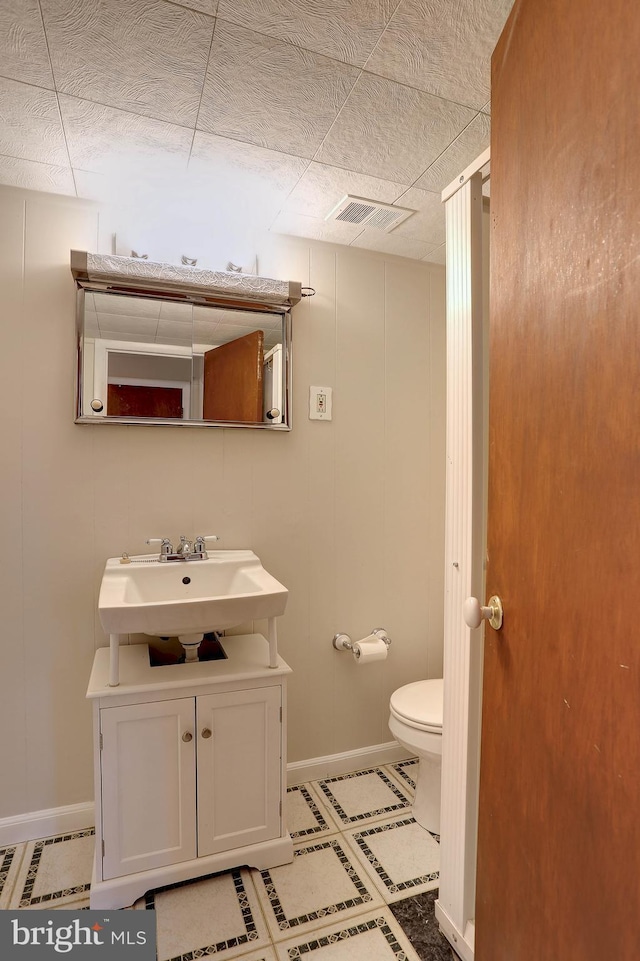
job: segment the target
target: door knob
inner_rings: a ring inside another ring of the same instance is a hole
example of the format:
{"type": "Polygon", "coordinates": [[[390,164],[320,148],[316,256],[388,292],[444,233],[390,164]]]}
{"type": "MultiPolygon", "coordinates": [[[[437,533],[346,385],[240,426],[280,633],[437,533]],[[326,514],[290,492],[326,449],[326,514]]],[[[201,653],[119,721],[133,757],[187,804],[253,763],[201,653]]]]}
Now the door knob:
{"type": "Polygon", "coordinates": [[[212,735],[212,730],[206,727],[202,729],[201,736],[205,739],[209,739],[212,735]]]}
{"type": "Polygon", "coordinates": [[[186,731],[182,736],[182,740],[187,743],[191,741],[193,736],[189,731],[186,731]]]}
{"type": "Polygon", "coordinates": [[[498,631],[501,627],[503,622],[503,608],[502,603],[499,597],[495,595],[489,599],[488,606],[481,606],[479,600],[474,597],[467,598],[463,605],[463,614],[464,620],[468,627],[473,628],[478,628],[481,624],[483,619],[487,619],[491,627],[498,631]]]}

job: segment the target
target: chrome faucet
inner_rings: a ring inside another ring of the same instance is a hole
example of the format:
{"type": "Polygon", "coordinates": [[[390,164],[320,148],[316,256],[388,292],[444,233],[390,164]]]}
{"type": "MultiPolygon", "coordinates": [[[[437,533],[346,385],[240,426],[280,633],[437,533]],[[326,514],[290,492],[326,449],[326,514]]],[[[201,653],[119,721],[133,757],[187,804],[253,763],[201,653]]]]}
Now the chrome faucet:
{"type": "Polygon", "coordinates": [[[180,543],[177,549],[176,553],[183,556],[186,559],[193,554],[194,550],[192,543],[187,539],[185,535],[181,535],[180,539],[180,543]]]}
{"type": "Polygon", "coordinates": [[[206,540],[212,540],[216,541],[219,539],[217,535],[198,535],[193,542],[184,535],[181,535],[180,542],[175,552],[171,541],[167,538],[151,538],[146,540],[146,544],[160,544],[160,550],[158,559],[160,562],[179,561],[187,561],[207,559],[207,552],[205,544],[206,540]]]}

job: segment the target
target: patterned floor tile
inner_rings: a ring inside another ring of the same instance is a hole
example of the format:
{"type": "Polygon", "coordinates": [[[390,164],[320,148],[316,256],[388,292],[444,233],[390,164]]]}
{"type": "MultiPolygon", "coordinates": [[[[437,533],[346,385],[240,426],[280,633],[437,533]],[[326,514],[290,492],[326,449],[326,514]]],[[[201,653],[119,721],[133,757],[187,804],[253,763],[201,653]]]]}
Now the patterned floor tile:
{"type": "Polygon", "coordinates": [[[303,958],[307,961],[420,961],[407,938],[387,908],[359,916],[350,922],[342,923],[337,919],[333,924],[310,935],[300,935],[277,945],[278,961],[296,961],[303,958]]]}
{"type": "Polygon", "coordinates": [[[272,937],[276,941],[298,933],[302,936],[329,923],[346,924],[352,916],[384,904],[382,898],[343,840],[337,837],[330,837],[295,847],[293,863],[253,873],[253,877],[272,937]]]}
{"type": "Polygon", "coordinates": [[[439,881],[440,848],[439,838],[423,829],[410,815],[376,823],[360,829],[344,832],[359,861],[363,864],[387,903],[405,898],[410,894],[415,894],[437,888],[439,881]]]}
{"type": "MultiPolygon", "coordinates": [[[[268,948],[270,941],[249,871],[245,869],[235,869],[190,882],[186,882],[149,892],[143,899],[147,908],[156,910],[158,961],[173,959],[185,961],[212,955],[221,961],[243,955],[252,949],[258,950],[255,957],[269,959],[268,948]]],[[[142,902],[136,902],[136,907],[140,907],[142,902]]]]}
{"type": "Polygon", "coordinates": [[[13,890],[26,845],[26,843],[9,845],[0,848],[0,909],[4,909],[8,906],[11,894],[13,890]]]}
{"type": "Polygon", "coordinates": [[[343,829],[364,822],[391,816],[395,813],[407,810],[411,805],[411,799],[382,768],[374,768],[315,782],[321,798],[343,829]]]}
{"type": "Polygon", "coordinates": [[[65,906],[88,895],[92,870],[95,842],[94,829],[87,829],[82,831],[29,842],[27,844],[18,876],[10,901],[9,907],[13,909],[20,908],[44,909],[65,906]]]}
{"type": "Polygon", "coordinates": [[[339,829],[328,811],[324,809],[311,784],[300,784],[287,789],[286,811],[287,827],[294,841],[313,838],[323,835],[337,832],[339,829]]]}
{"type": "Polygon", "coordinates": [[[401,785],[407,794],[412,798],[414,796],[417,778],[419,759],[416,757],[385,766],[385,768],[401,785]]]}

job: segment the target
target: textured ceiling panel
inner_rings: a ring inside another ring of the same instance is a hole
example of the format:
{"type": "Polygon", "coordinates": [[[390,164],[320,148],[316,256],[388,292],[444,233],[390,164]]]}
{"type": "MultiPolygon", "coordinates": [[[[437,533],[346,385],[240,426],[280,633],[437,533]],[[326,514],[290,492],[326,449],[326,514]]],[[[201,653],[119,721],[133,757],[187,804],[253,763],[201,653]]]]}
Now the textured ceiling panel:
{"type": "Polygon", "coordinates": [[[57,90],[162,120],[194,125],[196,117],[214,24],[213,19],[195,11],[159,0],[41,0],[57,90]]]}
{"type": "Polygon", "coordinates": [[[355,243],[417,259],[444,263],[444,218],[438,195],[488,145],[490,137],[489,55],[512,5],[512,0],[0,0],[0,183],[100,200],[123,253],[135,249],[176,264],[184,253],[214,267],[231,260],[252,270],[257,235],[268,230],[348,245],[355,243]],[[323,218],[347,194],[419,211],[389,234],[323,218]]]}
{"type": "Polygon", "coordinates": [[[406,191],[397,201],[398,205],[408,208],[412,208],[417,211],[393,231],[393,236],[402,236],[419,240],[433,246],[443,244],[446,236],[444,207],[439,193],[435,193],[413,187],[406,191]]]}
{"type": "Polygon", "coordinates": [[[189,129],[69,96],[60,95],[60,105],[69,148],[72,166],[95,172],[112,173],[119,169],[137,173],[146,166],[149,172],[163,165],[179,170],[186,169],[193,134],[189,129]]]}
{"type": "Polygon", "coordinates": [[[393,203],[406,187],[398,183],[388,181],[347,170],[318,163],[312,162],[304,173],[284,204],[284,210],[320,218],[324,218],[329,212],[344,196],[348,194],[388,203],[393,203]]]}
{"type": "Polygon", "coordinates": [[[358,76],[358,69],[218,20],[211,52],[210,62],[197,127],[212,133],[309,158],[313,156],[358,76]]]}
{"type": "Polygon", "coordinates": [[[490,118],[482,113],[478,113],[474,119],[437,159],[425,173],[416,182],[416,186],[429,190],[440,191],[450,183],[464,169],[489,146],[490,138],[490,118]]]}
{"type": "Polygon", "coordinates": [[[53,89],[54,84],[38,0],[1,0],[0,5],[0,71],[4,76],[53,89]]]}
{"type": "Polygon", "coordinates": [[[201,12],[212,16],[216,15],[218,4],[218,0],[172,0],[176,3],[181,6],[201,12]]]}
{"type": "Polygon", "coordinates": [[[213,183],[235,179],[240,174],[244,174],[257,189],[271,191],[280,201],[284,199],[295,185],[307,167],[309,162],[303,158],[249,144],[239,142],[200,131],[196,131],[189,163],[189,170],[200,177],[204,183],[207,178],[213,183]]]}
{"type": "Polygon", "coordinates": [[[367,64],[367,69],[450,100],[480,108],[490,96],[490,56],[514,0],[401,0],[392,20],[367,64]]]}
{"type": "Polygon", "coordinates": [[[75,195],[75,189],[72,173],[68,167],[61,167],[4,156],[0,156],[0,182],[5,185],[19,187],[32,190],[58,193],[68,195],[75,195]]]}
{"type": "Polygon", "coordinates": [[[315,159],[323,162],[353,169],[389,180],[411,184],[426,170],[447,146],[473,118],[474,112],[465,107],[445,101],[409,87],[363,72],[315,159]]]}
{"type": "Polygon", "coordinates": [[[444,244],[437,248],[429,254],[423,259],[431,263],[435,263],[445,265],[446,259],[446,245],[444,244]]]}
{"type": "Polygon", "coordinates": [[[388,234],[371,228],[365,230],[352,242],[351,246],[382,252],[415,259],[423,259],[434,249],[434,245],[422,242],[413,238],[397,235],[396,230],[388,234]]]}
{"type": "Polygon", "coordinates": [[[339,60],[362,67],[374,48],[397,4],[397,0],[220,0],[218,15],[221,19],[252,27],[256,31],[326,55],[339,60]]]}
{"type": "Polygon", "coordinates": [[[289,212],[282,212],[271,227],[272,232],[286,234],[341,244],[350,244],[362,231],[361,226],[335,221],[326,222],[324,219],[311,217],[289,212]]]}
{"type": "Polygon", "coordinates": [[[52,91],[0,77],[0,98],[2,123],[0,127],[0,154],[60,166],[69,165],[56,94],[52,91]]]}

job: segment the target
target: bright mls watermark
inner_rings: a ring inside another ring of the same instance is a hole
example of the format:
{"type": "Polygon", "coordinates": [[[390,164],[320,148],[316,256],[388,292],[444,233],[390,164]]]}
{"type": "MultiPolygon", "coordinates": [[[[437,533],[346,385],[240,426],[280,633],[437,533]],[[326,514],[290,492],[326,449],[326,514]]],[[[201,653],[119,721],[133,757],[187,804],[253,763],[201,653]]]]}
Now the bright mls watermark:
{"type": "Polygon", "coordinates": [[[0,911],[0,958],[4,961],[28,961],[65,956],[77,961],[147,961],[156,961],[156,911],[73,911],[69,910],[39,911],[0,911]]]}

